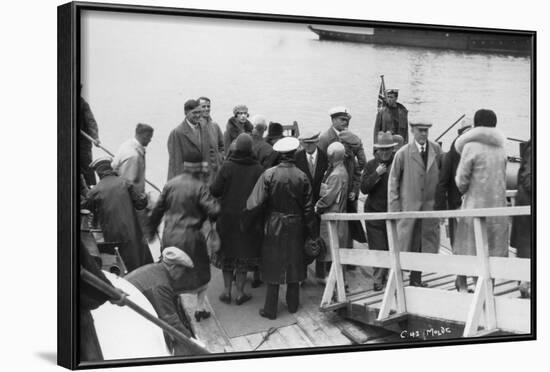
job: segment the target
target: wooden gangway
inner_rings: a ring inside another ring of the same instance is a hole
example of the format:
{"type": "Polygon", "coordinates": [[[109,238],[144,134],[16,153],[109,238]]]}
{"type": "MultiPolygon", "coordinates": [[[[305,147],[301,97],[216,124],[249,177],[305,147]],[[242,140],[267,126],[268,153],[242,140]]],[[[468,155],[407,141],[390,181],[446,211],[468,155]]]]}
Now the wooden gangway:
{"type": "Polygon", "coordinates": [[[530,215],[530,206],[518,207],[490,208],[469,210],[347,214],[343,213],[324,214],[321,219],[328,221],[331,252],[333,263],[322,298],[320,306],[321,311],[342,310],[351,318],[365,323],[384,327],[412,316],[463,324],[462,337],[471,337],[500,332],[527,334],[531,332],[531,300],[494,295],[493,280],[531,281],[531,260],[511,257],[489,257],[486,224],[487,217],[530,215]],[[398,240],[397,221],[401,219],[419,219],[430,218],[441,219],[473,217],[476,251],[476,256],[459,256],[425,253],[399,252],[396,244],[398,240]],[[388,234],[389,252],[364,249],[353,249],[339,246],[336,221],[352,221],[385,220],[388,234]],[[346,294],[343,265],[379,267],[389,268],[388,281],[381,301],[372,301],[372,292],[346,294]],[[474,293],[460,293],[439,288],[428,288],[404,286],[402,270],[415,270],[437,274],[441,276],[462,275],[478,277],[474,293]]]}

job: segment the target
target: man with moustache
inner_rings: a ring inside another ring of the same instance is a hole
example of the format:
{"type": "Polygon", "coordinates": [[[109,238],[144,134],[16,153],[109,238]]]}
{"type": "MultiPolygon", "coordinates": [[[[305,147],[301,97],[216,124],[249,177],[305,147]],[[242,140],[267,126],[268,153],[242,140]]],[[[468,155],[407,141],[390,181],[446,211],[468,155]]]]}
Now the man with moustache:
{"type": "Polygon", "coordinates": [[[211,170],[208,161],[210,157],[210,136],[208,130],[200,123],[203,111],[197,100],[191,99],[185,102],[184,107],[185,117],[184,121],[171,131],[167,143],[169,157],[168,174],[168,180],[183,173],[183,165],[189,158],[198,159],[202,159],[203,172],[202,179],[208,181],[211,170]]]}
{"type": "Polygon", "coordinates": [[[408,111],[405,106],[398,102],[397,103],[398,93],[398,89],[387,89],[386,94],[385,105],[377,114],[374,127],[373,136],[373,143],[376,143],[377,137],[380,131],[384,132],[389,131],[393,134],[397,134],[402,136],[404,140],[404,143],[408,143],[408,111]]]}
{"type": "Polygon", "coordinates": [[[326,131],[320,135],[318,146],[322,151],[326,153],[329,145],[334,142],[338,141],[338,135],[343,131],[348,129],[351,118],[350,110],[348,108],[341,106],[331,108],[328,112],[331,118],[331,127],[326,131]]]}
{"type": "MultiPolygon", "coordinates": [[[[411,132],[415,140],[401,148],[395,155],[389,177],[388,204],[389,212],[418,211],[434,210],[435,191],[439,178],[439,160],[441,153],[440,146],[436,143],[428,140],[428,132],[432,124],[425,121],[410,122],[411,132]]],[[[401,251],[437,253],[439,249],[439,219],[403,219],[398,221],[397,228],[399,240],[398,245],[401,251]]],[[[421,271],[412,271],[410,277],[410,286],[426,286],[421,280],[421,271]]]]}
{"type": "MultiPolygon", "coordinates": [[[[361,192],[367,196],[364,208],[364,213],[381,212],[387,212],[388,208],[387,198],[388,190],[388,178],[394,156],[394,150],[397,144],[394,139],[390,131],[379,133],[377,143],[374,144],[375,154],[375,158],[367,162],[361,181],[361,192]]],[[[388,250],[388,241],[386,228],[386,224],[384,220],[374,220],[370,221],[365,221],[368,243],[368,248],[372,250],[388,250]]],[[[375,267],[373,271],[374,283],[373,287],[375,291],[379,291],[383,289],[387,281],[388,269],[375,267]]]]}

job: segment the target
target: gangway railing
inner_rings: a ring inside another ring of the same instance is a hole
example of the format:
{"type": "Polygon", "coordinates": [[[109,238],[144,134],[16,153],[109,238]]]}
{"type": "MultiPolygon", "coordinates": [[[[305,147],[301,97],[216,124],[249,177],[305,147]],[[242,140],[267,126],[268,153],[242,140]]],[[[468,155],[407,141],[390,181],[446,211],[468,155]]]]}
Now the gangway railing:
{"type": "Polygon", "coordinates": [[[507,257],[490,257],[487,236],[487,218],[508,216],[531,215],[530,206],[462,210],[379,213],[329,213],[322,215],[322,220],[327,221],[331,251],[332,264],[320,305],[321,310],[333,309],[346,306],[361,297],[356,294],[349,296],[346,292],[342,265],[350,265],[389,268],[388,280],[378,314],[377,321],[380,325],[409,315],[415,315],[443,319],[465,323],[463,336],[468,337],[491,333],[500,330],[522,333],[530,333],[530,319],[531,309],[529,300],[519,298],[495,297],[493,291],[493,279],[504,279],[522,281],[531,281],[531,259],[507,257]],[[399,252],[398,245],[397,221],[404,219],[423,219],[466,218],[473,218],[476,255],[445,255],[432,253],[399,252]],[[338,246],[337,221],[363,221],[376,220],[386,220],[389,251],[382,251],[363,249],[353,249],[338,246]],[[474,276],[478,278],[473,294],[419,287],[403,286],[402,270],[436,272],[440,274],[474,276]],[[483,327],[484,331],[479,331],[479,327],[483,327]]]}

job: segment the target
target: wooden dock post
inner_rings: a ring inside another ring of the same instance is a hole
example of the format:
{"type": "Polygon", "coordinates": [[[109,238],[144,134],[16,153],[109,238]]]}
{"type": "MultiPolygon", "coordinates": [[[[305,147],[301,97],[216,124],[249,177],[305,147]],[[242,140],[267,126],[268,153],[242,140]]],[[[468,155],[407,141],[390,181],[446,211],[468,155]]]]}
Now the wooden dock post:
{"type": "Polygon", "coordinates": [[[397,225],[397,220],[390,220],[386,220],[386,224],[388,235],[388,242],[391,264],[391,268],[388,277],[389,277],[379,314],[377,320],[381,321],[389,316],[393,298],[396,301],[397,315],[401,314],[406,312],[406,306],[400,258],[400,253],[398,244],[397,225]]]}
{"type": "Polygon", "coordinates": [[[468,337],[475,336],[478,332],[479,322],[482,310],[485,318],[485,332],[489,332],[497,329],[495,302],[493,291],[493,286],[489,264],[489,254],[486,225],[486,217],[474,217],[473,221],[476,252],[478,259],[478,268],[479,276],[477,282],[473,300],[468,314],[463,336],[468,337]]]}

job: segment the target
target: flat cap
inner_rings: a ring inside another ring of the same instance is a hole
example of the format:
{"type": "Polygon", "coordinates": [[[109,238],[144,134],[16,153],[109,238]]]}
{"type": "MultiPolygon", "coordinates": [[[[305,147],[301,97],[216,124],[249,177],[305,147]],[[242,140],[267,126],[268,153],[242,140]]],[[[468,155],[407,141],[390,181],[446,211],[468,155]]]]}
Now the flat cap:
{"type": "Polygon", "coordinates": [[[399,90],[397,89],[386,89],[385,91],[386,95],[389,94],[396,94],[394,95],[398,96],[399,90]]]}
{"type": "Polygon", "coordinates": [[[320,133],[320,131],[314,131],[308,130],[299,136],[299,140],[306,143],[315,143],[319,141],[320,133]]]}
{"type": "Polygon", "coordinates": [[[298,139],[294,137],[283,137],[283,138],[279,140],[274,144],[273,149],[278,152],[281,153],[285,153],[290,152],[296,150],[299,146],[300,144],[298,139]]]}
{"type": "Polygon", "coordinates": [[[89,166],[92,170],[96,170],[104,168],[111,168],[111,166],[112,158],[108,156],[104,156],[96,159],[92,161],[89,165],[89,166]]]}
{"type": "Polygon", "coordinates": [[[432,127],[433,124],[430,122],[426,120],[417,120],[409,122],[409,126],[411,127],[424,128],[428,128],[432,127]]]}
{"type": "Polygon", "coordinates": [[[182,266],[192,268],[194,265],[192,259],[182,250],[176,247],[171,246],[166,248],[162,252],[162,259],[165,263],[170,264],[182,266]]]}

